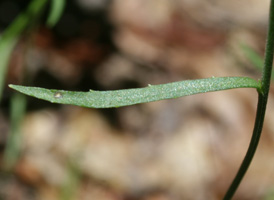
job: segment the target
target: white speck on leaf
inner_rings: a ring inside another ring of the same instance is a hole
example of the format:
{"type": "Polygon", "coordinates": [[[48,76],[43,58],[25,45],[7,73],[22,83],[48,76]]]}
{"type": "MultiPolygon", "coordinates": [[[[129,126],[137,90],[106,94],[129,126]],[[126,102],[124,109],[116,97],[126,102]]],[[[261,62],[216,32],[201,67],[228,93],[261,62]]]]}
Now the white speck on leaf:
{"type": "Polygon", "coordinates": [[[54,97],[59,99],[63,97],[62,93],[60,92],[56,92],[54,95],[54,97]]]}

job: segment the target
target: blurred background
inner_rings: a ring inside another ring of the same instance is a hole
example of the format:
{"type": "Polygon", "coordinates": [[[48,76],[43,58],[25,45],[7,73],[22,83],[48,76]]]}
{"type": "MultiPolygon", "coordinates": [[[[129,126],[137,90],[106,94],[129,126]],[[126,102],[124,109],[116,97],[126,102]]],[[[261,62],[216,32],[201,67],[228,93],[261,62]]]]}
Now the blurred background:
{"type": "MultiPolygon", "coordinates": [[[[11,83],[50,88],[81,91],[96,90],[108,90],[143,87],[149,84],[159,84],[188,79],[228,76],[249,76],[256,79],[260,78],[260,71],[253,66],[245,51],[246,46],[255,50],[259,55],[263,55],[266,34],[269,0],[140,0],[68,0],[63,14],[58,24],[51,30],[42,25],[30,32],[26,33],[14,50],[10,64],[4,93],[0,106],[0,200],[87,200],[91,199],[106,200],[217,200],[222,198],[234,177],[246,152],[251,136],[255,117],[257,94],[254,89],[240,89],[196,95],[172,100],[167,100],[114,109],[90,109],[66,105],[59,105],[28,97],[26,111],[13,142],[10,142],[12,128],[10,107],[12,94],[16,93],[6,86],[11,83]]],[[[274,114],[273,89],[271,90],[263,134],[255,157],[234,199],[245,200],[274,199],[274,129],[273,124],[274,114]]],[[[0,5],[0,31],[2,32],[27,5],[30,1],[16,0],[1,0],[0,5]]]]}

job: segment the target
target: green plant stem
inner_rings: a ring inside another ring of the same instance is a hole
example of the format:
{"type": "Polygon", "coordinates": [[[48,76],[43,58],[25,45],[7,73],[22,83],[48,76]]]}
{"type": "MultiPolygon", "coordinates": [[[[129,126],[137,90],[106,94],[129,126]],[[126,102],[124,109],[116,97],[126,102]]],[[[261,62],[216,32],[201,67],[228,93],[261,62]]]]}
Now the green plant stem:
{"type": "Polygon", "coordinates": [[[270,7],[269,22],[267,39],[266,46],[264,64],[262,76],[261,81],[261,88],[258,92],[258,103],[256,117],[254,126],[253,133],[248,149],[244,159],[236,175],[225,196],[224,195],[224,200],[230,200],[233,196],[238,187],[242,180],[253,158],[257,148],[260,138],[263,126],[267,103],[271,78],[272,67],[273,63],[274,39],[274,0],[271,0],[270,7]]]}
{"type": "Polygon", "coordinates": [[[242,180],[253,158],[257,148],[260,138],[262,130],[265,113],[266,107],[266,101],[267,99],[261,94],[259,94],[258,101],[257,109],[256,118],[254,126],[253,133],[247,152],[243,161],[237,173],[226,194],[223,199],[226,200],[230,200],[233,196],[242,180]]]}

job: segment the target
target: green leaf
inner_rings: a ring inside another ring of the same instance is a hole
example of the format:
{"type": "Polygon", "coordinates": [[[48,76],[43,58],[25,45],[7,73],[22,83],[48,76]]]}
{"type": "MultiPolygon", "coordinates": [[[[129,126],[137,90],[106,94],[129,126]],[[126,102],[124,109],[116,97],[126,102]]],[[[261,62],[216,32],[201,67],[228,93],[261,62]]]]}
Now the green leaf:
{"type": "Polygon", "coordinates": [[[11,53],[18,39],[17,35],[16,37],[4,38],[4,36],[3,35],[1,39],[0,37],[0,101],[1,101],[3,90],[4,88],[7,71],[9,61],[11,53]]]}
{"type": "Polygon", "coordinates": [[[0,98],[1,100],[2,92],[4,87],[6,72],[7,72],[7,68],[12,51],[18,40],[21,33],[33,22],[33,18],[36,18],[41,12],[44,7],[45,3],[46,5],[47,0],[33,0],[28,7],[26,11],[20,14],[15,20],[4,32],[1,36],[0,39],[0,98]]]}
{"type": "Polygon", "coordinates": [[[12,88],[22,93],[41,99],[49,101],[53,103],[68,104],[85,107],[98,108],[106,108],[126,106],[131,105],[161,100],[174,98],[208,92],[238,88],[255,88],[260,91],[260,83],[253,79],[246,77],[220,77],[218,78],[212,78],[182,81],[158,85],[150,85],[144,88],[107,91],[97,91],[91,90],[88,92],[77,92],[58,90],[53,90],[35,87],[28,87],[16,85],[8,85],[12,88]]]}
{"type": "MultiPolygon", "coordinates": [[[[248,59],[254,66],[255,67],[259,70],[262,71],[264,63],[263,58],[263,57],[258,54],[255,50],[250,47],[246,45],[241,45],[243,51],[245,55],[248,59]]],[[[274,80],[274,72],[272,72],[271,77],[272,80],[274,80]]]]}
{"type": "Polygon", "coordinates": [[[20,131],[22,121],[25,114],[26,106],[26,96],[23,95],[19,93],[12,95],[11,104],[10,116],[11,120],[10,131],[8,135],[6,147],[4,153],[4,162],[6,169],[10,169],[14,167],[20,155],[21,143],[21,129],[20,131]]]}
{"type": "Polygon", "coordinates": [[[51,7],[49,16],[47,20],[47,24],[49,27],[53,27],[59,20],[63,12],[65,6],[66,0],[51,0],[51,7]]]}
{"type": "Polygon", "coordinates": [[[242,49],[244,53],[248,59],[255,67],[261,71],[263,67],[263,58],[255,51],[250,47],[246,45],[241,45],[242,49]]]}

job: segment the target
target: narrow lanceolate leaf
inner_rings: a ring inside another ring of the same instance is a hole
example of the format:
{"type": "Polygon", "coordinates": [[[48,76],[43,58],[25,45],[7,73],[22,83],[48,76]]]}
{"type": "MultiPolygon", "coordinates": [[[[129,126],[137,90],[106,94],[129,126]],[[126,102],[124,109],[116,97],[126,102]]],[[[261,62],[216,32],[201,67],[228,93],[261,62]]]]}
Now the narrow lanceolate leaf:
{"type": "Polygon", "coordinates": [[[47,24],[49,27],[53,27],[59,20],[63,12],[65,6],[66,0],[51,0],[51,6],[49,15],[47,20],[47,24]]]}
{"type": "Polygon", "coordinates": [[[55,90],[33,87],[28,87],[16,85],[10,85],[11,88],[28,95],[55,103],[76,105],[78,106],[96,108],[105,108],[126,106],[136,104],[149,102],[166,99],[176,98],[201,93],[238,88],[253,88],[260,89],[260,83],[253,79],[246,77],[221,77],[219,78],[209,78],[205,79],[189,80],[158,85],[150,85],[144,88],[107,91],[97,91],[91,90],[88,92],[76,92],[59,90],[55,90]]]}

